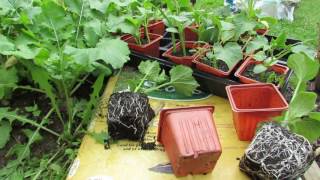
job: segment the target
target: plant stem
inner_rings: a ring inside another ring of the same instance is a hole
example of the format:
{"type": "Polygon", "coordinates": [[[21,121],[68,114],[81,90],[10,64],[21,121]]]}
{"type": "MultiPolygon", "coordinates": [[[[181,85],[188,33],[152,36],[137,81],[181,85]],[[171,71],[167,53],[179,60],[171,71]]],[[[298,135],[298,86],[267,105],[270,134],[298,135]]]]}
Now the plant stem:
{"type": "Polygon", "coordinates": [[[21,89],[28,90],[41,93],[46,94],[46,92],[42,90],[37,88],[33,88],[28,86],[17,86],[13,89],[21,89]]]}
{"type": "Polygon", "coordinates": [[[176,43],[175,34],[173,33],[171,33],[171,37],[173,45],[173,52],[176,53],[176,43]]]}
{"type": "Polygon", "coordinates": [[[79,20],[77,26],[76,34],[75,43],[77,47],[78,42],[77,44],[79,32],[82,18],[83,14],[84,4],[84,0],[80,1],[82,2],[81,10],[79,20]]]}
{"type": "Polygon", "coordinates": [[[64,80],[62,83],[64,91],[66,102],[68,117],[68,121],[67,132],[69,136],[71,133],[71,128],[73,119],[72,116],[72,104],[68,91],[68,89],[65,83],[64,84],[64,80]]]}
{"type": "Polygon", "coordinates": [[[146,16],[145,21],[144,29],[145,31],[145,36],[147,37],[148,43],[152,42],[150,41],[150,37],[148,31],[148,19],[146,16]]]}
{"type": "MultiPolygon", "coordinates": [[[[291,103],[296,97],[299,91],[302,84],[302,81],[300,80],[297,85],[295,89],[294,93],[290,102],[291,103]]],[[[288,127],[289,121],[289,110],[287,110],[285,114],[285,117],[283,123],[282,121],[282,125],[285,127],[288,127]]]]}
{"type": "Polygon", "coordinates": [[[168,83],[165,83],[156,87],[152,88],[151,88],[144,90],[144,93],[148,93],[161,88],[167,86],[171,85],[171,82],[166,82],[168,83]]]}
{"type": "Polygon", "coordinates": [[[89,74],[88,74],[82,78],[79,82],[72,90],[70,93],[71,96],[77,91],[89,76],[89,74]]]}
{"type": "Polygon", "coordinates": [[[147,73],[140,82],[138,86],[135,88],[134,93],[137,93],[143,84],[146,79],[148,75],[147,73]]]}
{"type": "Polygon", "coordinates": [[[187,55],[186,48],[185,39],[184,35],[185,37],[184,30],[182,27],[178,27],[179,31],[180,40],[180,44],[183,52],[183,56],[186,56],[187,55]]]}
{"type": "Polygon", "coordinates": [[[7,117],[13,118],[23,123],[27,123],[33,126],[38,127],[45,131],[46,131],[51,134],[55,136],[60,137],[60,135],[56,132],[54,132],[54,131],[42,126],[43,125],[38,124],[36,121],[25,118],[17,115],[7,114],[2,114],[2,116],[7,117]]]}
{"type": "Polygon", "coordinates": [[[41,125],[38,127],[37,128],[34,132],[31,137],[28,141],[27,145],[25,147],[21,156],[19,156],[19,163],[21,163],[24,158],[25,154],[27,150],[31,145],[33,143],[34,139],[35,138],[37,133],[38,133],[40,129],[41,128],[39,127],[43,125],[46,119],[48,119],[53,112],[54,110],[54,108],[51,108],[50,110],[44,117],[39,125],[41,125]]]}

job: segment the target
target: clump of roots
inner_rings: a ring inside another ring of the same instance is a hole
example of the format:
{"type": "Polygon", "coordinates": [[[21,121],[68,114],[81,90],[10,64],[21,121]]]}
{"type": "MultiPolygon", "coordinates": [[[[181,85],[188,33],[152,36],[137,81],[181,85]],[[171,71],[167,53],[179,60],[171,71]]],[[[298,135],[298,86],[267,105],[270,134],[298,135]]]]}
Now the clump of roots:
{"type": "Polygon", "coordinates": [[[148,127],[148,123],[154,118],[155,114],[151,107],[150,108],[148,97],[144,94],[128,92],[123,92],[119,93],[115,93],[111,95],[108,106],[108,127],[109,135],[115,140],[124,139],[137,140],[142,141],[148,127]]]}
{"type": "Polygon", "coordinates": [[[254,139],[246,151],[240,162],[240,169],[249,175],[254,179],[296,179],[304,174],[306,170],[310,167],[314,159],[314,155],[312,147],[308,140],[301,136],[294,134],[290,132],[285,128],[278,125],[274,123],[268,123],[263,126],[257,133],[254,139]]]}

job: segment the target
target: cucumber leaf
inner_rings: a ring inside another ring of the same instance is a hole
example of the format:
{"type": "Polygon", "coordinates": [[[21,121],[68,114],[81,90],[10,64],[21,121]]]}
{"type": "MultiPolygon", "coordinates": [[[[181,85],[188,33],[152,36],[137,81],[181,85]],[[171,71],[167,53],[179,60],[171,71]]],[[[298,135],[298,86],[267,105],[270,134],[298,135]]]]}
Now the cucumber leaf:
{"type": "Polygon", "coordinates": [[[290,56],[287,63],[289,68],[290,67],[293,70],[295,75],[298,80],[304,82],[313,79],[317,74],[319,70],[319,63],[316,61],[303,54],[294,54],[290,56]]]}
{"type": "Polygon", "coordinates": [[[0,119],[0,149],[2,149],[6,144],[9,140],[10,139],[10,135],[12,128],[9,122],[8,121],[4,121],[0,119]]]}
{"type": "Polygon", "coordinates": [[[228,66],[229,68],[230,69],[241,60],[242,60],[243,57],[241,47],[237,43],[233,42],[229,42],[223,47],[220,45],[215,46],[214,49],[214,54],[216,58],[216,59],[224,61],[228,66]]]}
{"type": "Polygon", "coordinates": [[[193,92],[199,85],[192,75],[193,72],[191,68],[182,65],[178,65],[170,70],[169,75],[170,73],[170,85],[174,86],[177,92],[189,96],[191,96],[193,92]]]}
{"type": "Polygon", "coordinates": [[[294,98],[290,104],[289,111],[289,118],[292,119],[299,118],[307,115],[312,111],[315,109],[315,105],[317,97],[317,96],[315,93],[311,92],[301,92],[297,94],[296,98],[294,98]]]}

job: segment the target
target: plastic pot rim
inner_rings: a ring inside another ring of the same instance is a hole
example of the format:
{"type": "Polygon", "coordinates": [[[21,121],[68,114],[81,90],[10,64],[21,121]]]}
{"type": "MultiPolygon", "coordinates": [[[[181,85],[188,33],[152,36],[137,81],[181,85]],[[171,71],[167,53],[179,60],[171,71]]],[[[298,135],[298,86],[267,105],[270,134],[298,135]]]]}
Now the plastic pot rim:
{"type": "Polygon", "coordinates": [[[232,85],[226,86],[227,95],[230,103],[231,105],[232,111],[237,112],[273,112],[282,111],[288,109],[289,106],[287,102],[279,90],[274,84],[270,83],[256,83],[254,84],[250,84],[232,85]],[[267,87],[267,86],[271,87],[276,93],[281,100],[284,105],[283,107],[269,108],[258,108],[246,109],[242,109],[237,107],[232,94],[231,89],[235,88],[239,88],[248,89],[255,87],[267,87]]]}

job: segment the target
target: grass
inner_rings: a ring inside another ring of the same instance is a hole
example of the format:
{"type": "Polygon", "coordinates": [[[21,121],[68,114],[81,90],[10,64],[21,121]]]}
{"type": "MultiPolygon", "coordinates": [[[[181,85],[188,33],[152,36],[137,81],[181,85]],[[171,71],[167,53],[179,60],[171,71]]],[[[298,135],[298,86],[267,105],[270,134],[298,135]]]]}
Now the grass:
{"type": "MultiPolygon", "coordinates": [[[[303,0],[297,5],[299,6],[295,9],[294,16],[294,21],[290,22],[285,20],[281,20],[275,25],[271,27],[270,34],[275,36],[281,33],[281,32],[285,32],[289,38],[296,39],[304,41],[310,41],[306,44],[312,45],[310,46],[317,47],[317,35],[319,31],[316,24],[320,23],[320,0],[303,0]]],[[[223,6],[223,0],[198,0],[198,6],[208,8],[208,6],[213,7],[223,6]]]]}

